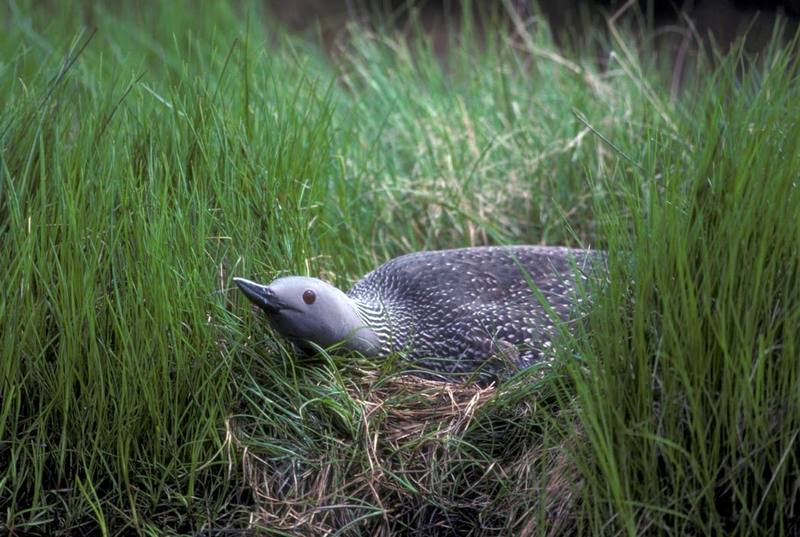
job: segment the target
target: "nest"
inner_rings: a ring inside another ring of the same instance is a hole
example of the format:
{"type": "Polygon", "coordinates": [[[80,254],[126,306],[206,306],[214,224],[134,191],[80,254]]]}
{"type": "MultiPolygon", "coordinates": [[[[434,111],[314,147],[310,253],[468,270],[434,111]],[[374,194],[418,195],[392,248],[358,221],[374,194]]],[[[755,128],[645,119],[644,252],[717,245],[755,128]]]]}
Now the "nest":
{"type": "Polygon", "coordinates": [[[307,457],[270,457],[258,452],[238,422],[228,421],[228,446],[237,450],[245,477],[256,504],[251,516],[252,524],[297,535],[368,534],[482,535],[486,534],[559,535],[571,529],[579,479],[563,450],[546,449],[531,431],[518,430],[528,414],[541,409],[527,401],[494,409],[499,393],[497,385],[452,384],[405,375],[380,380],[376,374],[367,374],[348,386],[348,394],[360,409],[360,428],[351,437],[329,442],[322,451],[307,457]]]}

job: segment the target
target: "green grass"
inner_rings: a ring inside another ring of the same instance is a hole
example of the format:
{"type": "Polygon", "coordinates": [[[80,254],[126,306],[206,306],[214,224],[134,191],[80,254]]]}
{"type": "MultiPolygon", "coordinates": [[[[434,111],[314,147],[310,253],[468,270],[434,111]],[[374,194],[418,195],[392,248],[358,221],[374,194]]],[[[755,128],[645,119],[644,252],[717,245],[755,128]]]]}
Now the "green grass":
{"type": "Polygon", "coordinates": [[[490,534],[785,534],[797,530],[800,405],[800,94],[797,43],[778,36],[762,55],[709,53],[685,64],[680,95],[671,92],[672,65],[623,29],[591,33],[581,51],[562,53],[541,21],[517,21],[516,33],[478,43],[473,19],[454,24],[450,47],[442,57],[425,38],[357,29],[337,61],[302,39],[287,36],[254,4],[135,3],[118,8],[11,1],[3,5],[0,44],[0,327],[0,527],[10,531],[182,534],[247,527],[251,513],[267,533],[281,534],[421,532],[446,535],[480,527],[490,534]],[[340,356],[300,361],[273,338],[230,284],[235,274],[266,279],[281,273],[318,274],[344,287],[388,257],[415,250],[488,243],[576,244],[609,250],[609,277],[597,293],[585,334],[564,343],[560,365],[547,373],[524,372],[493,390],[456,385],[451,399],[430,383],[407,384],[388,366],[340,356]]]}

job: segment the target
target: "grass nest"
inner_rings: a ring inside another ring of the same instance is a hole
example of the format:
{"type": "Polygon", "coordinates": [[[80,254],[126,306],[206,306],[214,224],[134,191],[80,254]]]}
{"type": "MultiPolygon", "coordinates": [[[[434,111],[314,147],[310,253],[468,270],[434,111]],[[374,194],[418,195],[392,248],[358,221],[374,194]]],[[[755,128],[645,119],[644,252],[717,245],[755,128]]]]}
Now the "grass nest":
{"type": "Polygon", "coordinates": [[[544,436],[543,421],[557,419],[540,380],[528,375],[500,384],[456,383],[425,379],[406,374],[387,377],[371,373],[346,381],[346,395],[357,408],[355,427],[328,431],[317,439],[313,450],[300,450],[284,457],[273,448],[286,442],[278,430],[250,429],[241,418],[228,421],[228,445],[237,455],[255,504],[251,517],[252,526],[295,535],[369,534],[374,535],[424,534],[429,535],[561,535],[575,527],[574,513],[581,483],[562,442],[544,436]]]}

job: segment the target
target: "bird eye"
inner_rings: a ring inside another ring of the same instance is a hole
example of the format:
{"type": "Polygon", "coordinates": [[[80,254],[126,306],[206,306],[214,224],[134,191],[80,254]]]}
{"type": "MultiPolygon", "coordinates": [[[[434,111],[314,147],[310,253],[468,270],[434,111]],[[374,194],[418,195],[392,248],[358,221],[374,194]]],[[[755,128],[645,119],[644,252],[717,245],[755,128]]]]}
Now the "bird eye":
{"type": "Polygon", "coordinates": [[[307,304],[312,304],[315,302],[316,296],[314,291],[309,289],[304,292],[302,296],[303,297],[303,301],[307,304]]]}

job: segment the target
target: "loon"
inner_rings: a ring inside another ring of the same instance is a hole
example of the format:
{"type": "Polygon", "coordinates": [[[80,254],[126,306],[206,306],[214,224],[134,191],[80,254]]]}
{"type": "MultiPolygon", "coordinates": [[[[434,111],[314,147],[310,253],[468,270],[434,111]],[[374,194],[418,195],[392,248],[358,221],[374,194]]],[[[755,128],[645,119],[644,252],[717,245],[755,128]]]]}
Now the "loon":
{"type": "Polygon", "coordinates": [[[583,299],[578,290],[578,279],[586,281],[605,260],[603,251],[541,246],[485,246],[412,253],[392,259],[366,275],[346,293],[317,278],[297,276],[279,277],[266,286],[243,278],[233,279],[248,299],[265,313],[273,329],[306,351],[334,345],[369,356],[382,356],[399,351],[410,361],[435,372],[448,374],[477,372],[496,376],[511,367],[521,369],[540,361],[552,352],[553,341],[558,332],[558,318],[569,327],[579,318],[583,299]]]}

